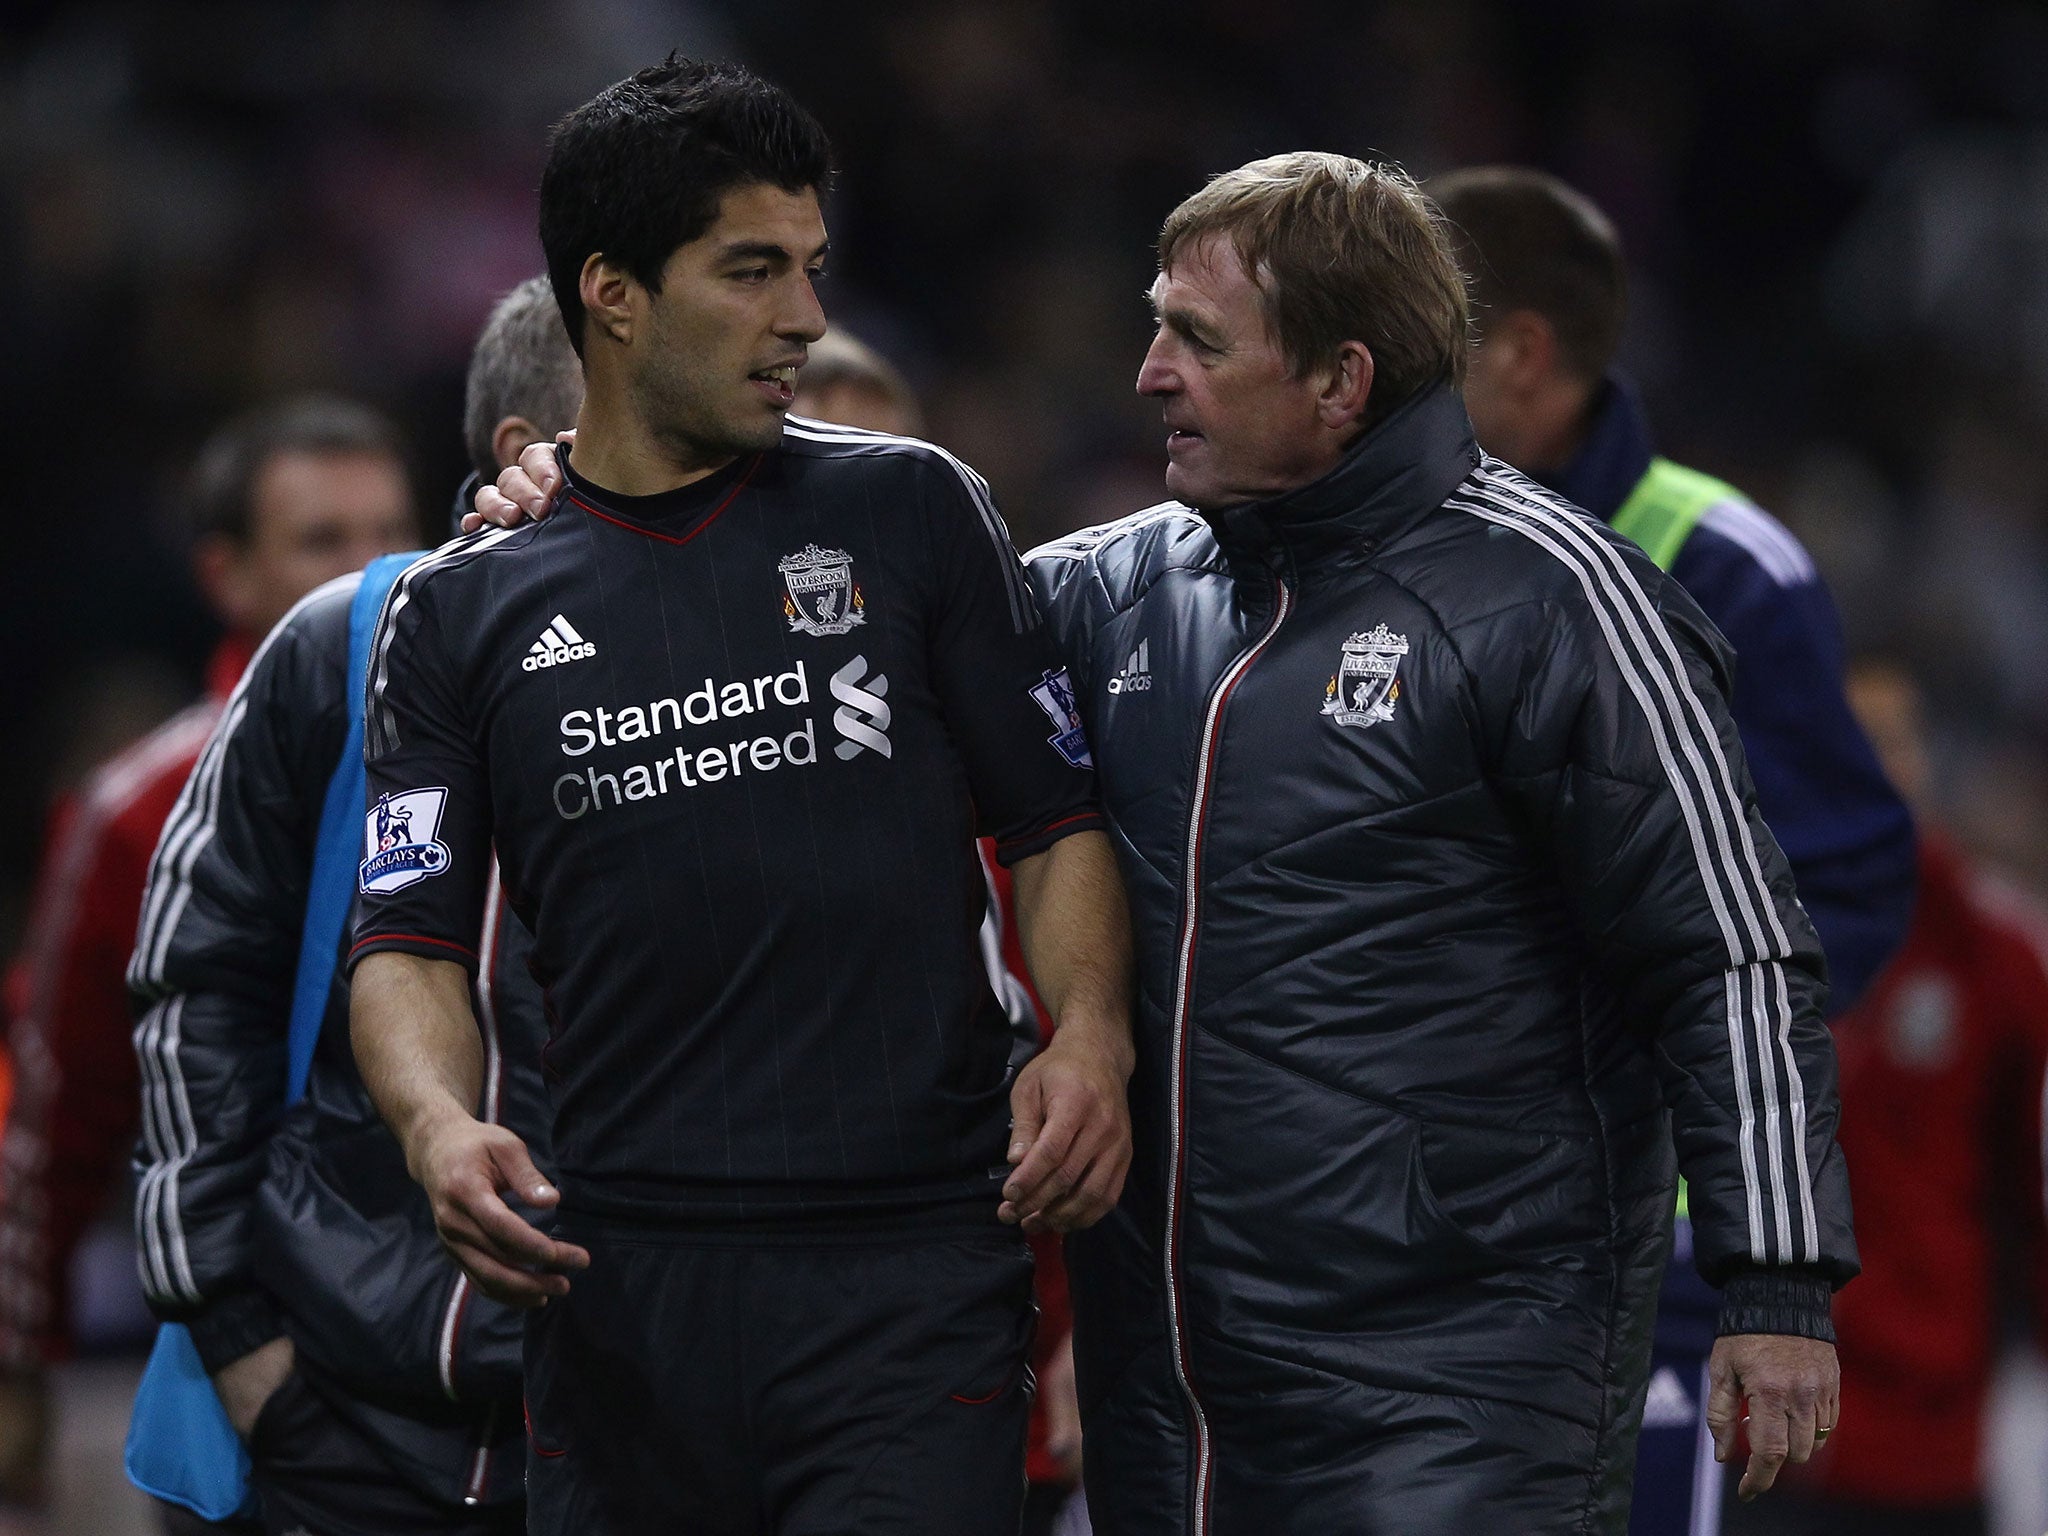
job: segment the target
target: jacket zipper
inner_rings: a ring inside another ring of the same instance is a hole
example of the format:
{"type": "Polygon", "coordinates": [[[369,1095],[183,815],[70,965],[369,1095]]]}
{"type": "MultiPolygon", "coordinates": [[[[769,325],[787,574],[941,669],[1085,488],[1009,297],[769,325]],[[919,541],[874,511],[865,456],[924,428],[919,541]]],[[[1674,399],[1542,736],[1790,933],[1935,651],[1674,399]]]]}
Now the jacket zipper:
{"type": "Polygon", "coordinates": [[[1183,872],[1182,914],[1172,1030],[1173,1077],[1170,1101],[1170,1173],[1164,1238],[1166,1293],[1175,1373],[1195,1430],[1195,1494],[1191,1536],[1206,1536],[1211,1488],[1211,1447],[1206,1415],[1193,1384],[1181,1318],[1180,1269],[1181,1205],[1185,1181],[1185,1107],[1193,964],[1198,922],[1202,847],[1222,712],[1239,681],[1270,643],[1291,608],[1291,592],[1277,573],[1274,578],[1275,612],[1263,634],[1226,669],[1211,692],[1205,715],[1190,806],[1183,872]]]}
{"type": "MultiPolygon", "coordinates": [[[[498,1124],[502,1094],[502,1052],[495,993],[495,975],[504,911],[503,893],[498,865],[494,857],[488,876],[476,988],[479,1025],[485,1048],[483,1096],[479,1117],[486,1124],[498,1124]]],[[[459,1401],[455,1381],[455,1365],[460,1329],[472,1296],[473,1284],[468,1275],[458,1270],[439,1328],[438,1370],[443,1391],[451,1401],[459,1401]]],[[[463,1502],[471,1506],[481,1502],[487,1479],[496,1414],[495,1406],[487,1415],[464,1487],[463,1502]]]]}

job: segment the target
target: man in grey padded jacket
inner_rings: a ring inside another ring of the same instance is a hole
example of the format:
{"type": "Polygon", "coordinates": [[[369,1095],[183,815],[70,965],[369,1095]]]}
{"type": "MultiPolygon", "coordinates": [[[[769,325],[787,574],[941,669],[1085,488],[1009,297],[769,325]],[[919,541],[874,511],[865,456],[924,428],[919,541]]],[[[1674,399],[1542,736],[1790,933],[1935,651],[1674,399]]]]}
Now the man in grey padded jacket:
{"type": "Polygon", "coordinates": [[[1699,1268],[1723,1296],[1709,1413],[1724,1460],[1749,1413],[1748,1497],[1834,1429],[1837,1386],[1828,1298],[1856,1270],[1818,945],[1754,795],[1725,699],[1730,653],[1695,604],[1631,544],[1476,448],[1459,391],[1467,345],[1465,291],[1435,212],[1400,172],[1334,156],[1292,154],[1222,175],[1168,217],[1152,297],[1160,325],[1137,384],[1163,407],[1174,502],[1048,545],[1030,557],[1032,579],[1069,663],[1133,903],[1139,973],[1133,1169],[1119,1211],[1069,1242],[1090,1505],[1098,1530],[1118,1536],[1621,1531],[1678,1169],[1689,1177],[1699,1268]]]}

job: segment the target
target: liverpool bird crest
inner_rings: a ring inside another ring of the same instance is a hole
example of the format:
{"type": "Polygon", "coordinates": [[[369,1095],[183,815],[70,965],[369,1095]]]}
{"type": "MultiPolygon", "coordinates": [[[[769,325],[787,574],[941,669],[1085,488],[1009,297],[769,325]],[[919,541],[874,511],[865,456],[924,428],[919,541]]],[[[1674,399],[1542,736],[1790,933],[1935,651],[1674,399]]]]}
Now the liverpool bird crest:
{"type": "Polygon", "coordinates": [[[865,623],[864,597],[852,573],[850,554],[842,550],[826,550],[813,543],[777,562],[785,584],[784,612],[792,631],[821,636],[845,634],[854,627],[865,623]]]}
{"type": "Polygon", "coordinates": [[[1368,727],[1392,719],[1400,693],[1398,665],[1409,649],[1407,637],[1391,633],[1383,623],[1366,633],[1354,633],[1343,644],[1339,669],[1328,681],[1321,713],[1334,718],[1340,726],[1368,727]]]}

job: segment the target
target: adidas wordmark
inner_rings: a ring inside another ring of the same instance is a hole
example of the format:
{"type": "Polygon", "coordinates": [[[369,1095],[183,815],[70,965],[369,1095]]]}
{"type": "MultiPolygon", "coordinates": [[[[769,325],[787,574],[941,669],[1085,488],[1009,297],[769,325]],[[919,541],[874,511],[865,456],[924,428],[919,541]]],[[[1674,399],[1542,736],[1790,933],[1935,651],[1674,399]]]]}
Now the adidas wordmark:
{"type": "Polygon", "coordinates": [[[521,664],[523,670],[530,672],[595,656],[596,650],[594,643],[585,641],[564,616],[557,614],[529,650],[521,664]]]}

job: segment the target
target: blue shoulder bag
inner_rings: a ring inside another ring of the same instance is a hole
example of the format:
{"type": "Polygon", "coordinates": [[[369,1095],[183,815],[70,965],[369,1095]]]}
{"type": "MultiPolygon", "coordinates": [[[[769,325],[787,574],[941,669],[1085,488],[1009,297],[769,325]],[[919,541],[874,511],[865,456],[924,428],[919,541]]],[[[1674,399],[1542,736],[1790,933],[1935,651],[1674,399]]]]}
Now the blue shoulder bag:
{"type": "MultiPolygon", "coordinates": [[[[364,697],[371,638],[385,597],[401,572],[419,557],[418,552],[384,556],[368,565],[351,606],[349,625],[349,730],[324,801],[299,951],[288,1037],[287,1105],[303,1098],[328,999],[342,930],[354,899],[366,795],[363,757],[364,697]]],[[[224,1521],[251,1507],[249,1455],[231,1425],[185,1325],[162,1323],[136,1396],[123,1459],[129,1480],[142,1491],[213,1521],[224,1521]]]]}

